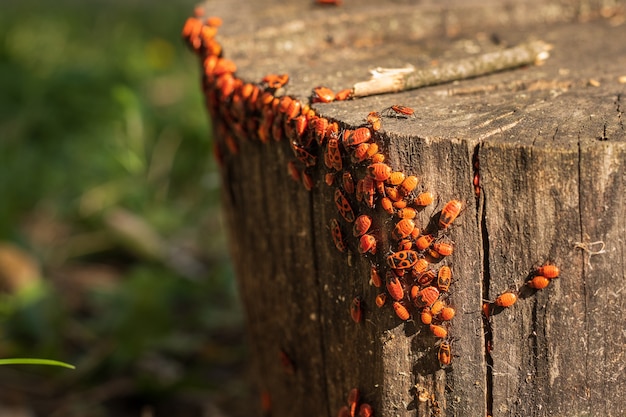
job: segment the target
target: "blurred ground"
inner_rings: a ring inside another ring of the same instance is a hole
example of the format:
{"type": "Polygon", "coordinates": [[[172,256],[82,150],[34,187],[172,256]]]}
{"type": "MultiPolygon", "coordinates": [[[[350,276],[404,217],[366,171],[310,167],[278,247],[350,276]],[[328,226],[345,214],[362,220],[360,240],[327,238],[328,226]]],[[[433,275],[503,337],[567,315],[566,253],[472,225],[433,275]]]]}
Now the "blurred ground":
{"type": "Polygon", "coordinates": [[[4,0],[0,17],[0,271],[0,358],[29,357],[61,360],[78,366],[76,370],[38,366],[0,366],[0,416],[251,416],[256,408],[247,382],[242,315],[226,250],[219,208],[219,180],[211,154],[210,128],[200,92],[198,61],[179,38],[183,22],[193,12],[194,1],[158,2],[131,0],[98,1],[62,0],[4,0]]]}

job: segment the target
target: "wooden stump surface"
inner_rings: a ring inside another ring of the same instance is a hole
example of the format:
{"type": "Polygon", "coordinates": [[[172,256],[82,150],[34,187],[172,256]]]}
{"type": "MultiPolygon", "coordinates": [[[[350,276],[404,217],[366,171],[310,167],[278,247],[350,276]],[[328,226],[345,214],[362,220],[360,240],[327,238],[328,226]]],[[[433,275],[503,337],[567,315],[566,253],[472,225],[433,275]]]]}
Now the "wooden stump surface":
{"type": "MultiPolygon", "coordinates": [[[[361,126],[367,114],[399,103],[416,109],[416,118],[385,118],[376,139],[393,170],[420,177],[419,189],[434,191],[436,203],[419,212],[416,222],[421,229],[435,222],[444,202],[457,198],[465,204],[461,216],[442,236],[455,243],[455,253],[442,263],[452,266],[454,277],[448,301],[458,311],[450,327],[454,357],[450,366],[441,367],[437,359],[437,341],[413,310],[413,321],[400,321],[389,304],[379,310],[373,302],[380,290],[369,283],[371,264],[382,264],[393,244],[388,237],[396,222],[378,206],[374,210],[354,203],[356,212],[373,215],[379,255],[363,257],[349,225],[340,218],[333,200],[335,187],[324,184],[323,148],[319,148],[318,165],[307,170],[316,183],[311,192],[290,179],[285,166],[296,159],[287,141],[238,140],[238,154],[229,153],[221,140],[224,208],[239,286],[248,321],[252,358],[261,394],[272,401],[268,416],[336,416],[354,386],[379,416],[626,416],[626,360],[625,279],[626,157],[624,104],[626,88],[626,30],[624,2],[610,1],[440,2],[380,1],[345,1],[341,7],[319,6],[310,1],[217,1],[205,3],[205,15],[224,19],[216,39],[223,47],[225,57],[237,63],[236,76],[247,82],[258,82],[268,73],[289,73],[290,81],[281,92],[307,103],[313,87],[324,85],[336,91],[368,79],[372,67],[427,67],[540,38],[554,46],[546,63],[462,81],[398,93],[313,105],[316,114],[339,122],[344,129],[361,126]],[[559,266],[562,274],[544,290],[532,290],[523,284],[537,267],[548,261],[559,266]],[[508,290],[520,290],[520,299],[512,308],[500,309],[486,322],[481,312],[482,303],[508,290]],[[332,217],[340,220],[349,250],[340,254],[333,244],[329,224],[332,217]],[[350,303],[356,295],[363,299],[364,321],[357,324],[350,319],[350,303]],[[480,196],[474,195],[474,174],[480,175],[480,196]]],[[[233,121],[223,116],[230,101],[209,105],[215,126],[233,121]]],[[[343,167],[357,177],[366,176],[366,163],[343,167]]]]}

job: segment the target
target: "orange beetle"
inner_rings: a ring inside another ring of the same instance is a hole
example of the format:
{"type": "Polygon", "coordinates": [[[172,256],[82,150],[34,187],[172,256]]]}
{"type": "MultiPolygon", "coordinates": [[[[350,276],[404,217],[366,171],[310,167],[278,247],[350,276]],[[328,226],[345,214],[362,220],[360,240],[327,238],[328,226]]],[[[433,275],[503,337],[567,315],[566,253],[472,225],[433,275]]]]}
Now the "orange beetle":
{"type": "Polygon", "coordinates": [[[449,256],[453,253],[454,249],[454,247],[451,243],[443,242],[433,243],[433,248],[439,255],[444,256],[449,256]]]}
{"type": "MultiPolygon", "coordinates": [[[[317,162],[317,157],[308,152],[305,148],[292,141],[290,145],[295,155],[305,166],[310,167],[315,166],[317,162]]],[[[276,135],[274,135],[274,136],[276,140],[276,135]]]]}
{"type": "Polygon", "coordinates": [[[402,284],[396,276],[392,273],[387,273],[387,280],[386,287],[389,293],[393,299],[397,301],[401,300],[404,296],[404,292],[402,284]]]}
{"type": "Polygon", "coordinates": [[[294,161],[289,161],[287,165],[289,175],[294,181],[299,182],[300,180],[300,173],[294,161]]]}
{"type": "MultiPolygon", "coordinates": [[[[368,148],[367,149],[367,158],[372,158],[376,155],[377,155],[379,150],[379,146],[375,143],[370,143],[368,148]]],[[[374,162],[382,162],[382,160],[380,161],[371,161],[374,162]]]]}
{"type": "Polygon", "coordinates": [[[396,213],[400,218],[405,219],[415,219],[417,213],[415,209],[411,207],[404,207],[406,208],[399,209],[397,213],[396,213]]]}
{"type": "Polygon", "coordinates": [[[405,106],[399,105],[394,105],[386,109],[388,114],[394,114],[396,118],[397,117],[407,117],[414,116],[415,112],[413,108],[405,106]]]}
{"type": "Polygon", "coordinates": [[[279,111],[284,114],[287,120],[290,120],[300,115],[302,106],[301,102],[298,100],[288,96],[283,96],[280,102],[279,111]]]}
{"type": "Polygon", "coordinates": [[[430,306],[433,305],[440,295],[439,290],[433,286],[429,286],[424,288],[419,292],[418,297],[420,302],[426,306],[430,306]]]}
{"type": "Polygon", "coordinates": [[[347,199],[340,190],[341,189],[336,189],[335,193],[334,200],[339,212],[342,216],[347,222],[352,223],[355,219],[354,213],[347,199]]]}
{"type": "Polygon", "coordinates": [[[424,307],[421,311],[421,313],[420,318],[422,323],[426,325],[430,325],[431,324],[433,319],[433,315],[428,307],[424,307]]]}
{"type": "Polygon", "coordinates": [[[376,248],[377,242],[374,236],[368,234],[364,234],[360,237],[359,248],[360,252],[363,254],[368,253],[375,254],[376,252],[376,248]]]}
{"type": "Polygon", "coordinates": [[[279,75],[275,74],[270,74],[265,76],[261,81],[266,84],[268,88],[273,89],[277,89],[282,87],[288,83],[289,79],[288,74],[283,74],[279,75]]]}
{"type": "Polygon", "coordinates": [[[308,124],[309,122],[305,114],[301,114],[301,115],[293,119],[293,124],[292,122],[295,137],[289,139],[293,140],[297,139],[301,140],[307,131],[308,124]]]}
{"type": "Polygon", "coordinates": [[[365,202],[368,207],[373,208],[374,204],[375,186],[374,181],[371,177],[367,176],[363,180],[363,198],[365,202]]]}
{"type": "Polygon", "coordinates": [[[330,227],[333,240],[335,245],[339,251],[344,252],[346,248],[343,238],[340,226],[337,219],[333,218],[330,223],[330,227]]]}
{"type": "Polygon", "coordinates": [[[330,172],[325,174],[325,182],[328,186],[332,186],[334,182],[336,173],[332,172],[330,172]]]}
{"type": "Polygon", "coordinates": [[[403,306],[400,302],[396,301],[393,303],[393,307],[396,314],[400,319],[405,321],[409,319],[410,318],[410,314],[406,307],[403,306]]]}
{"type": "Polygon", "coordinates": [[[387,257],[387,262],[390,267],[394,269],[407,269],[412,267],[418,260],[418,255],[416,251],[410,250],[405,250],[393,253],[387,257]]]}
{"type": "Polygon", "coordinates": [[[348,405],[350,409],[350,415],[351,417],[355,417],[356,409],[360,396],[359,390],[356,388],[354,388],[349,392],[348,397],[348,405]]]}
{"type": "Polygon", "coordinates": [[[407,204],[408,203],[404,200],[398,200],[393,203],[394,208],[398,209],[402,209],[406,208],[407,204]]]}
{"type": "Polygon", "coordinates": [[[382,124],[381,122],[380,113],[374,111],[369,113],[366,119],[366,122],[371,125],[372,131],[376,131],[380,130],[382,124]]]}
{"type": "Polygon", "coordinates": [[[383,197],[380,201],[380,203],[383,208],[387,213],[392,214],[393,214],[395,209],[391,200],[387,197],[383,197]]]}
{"type": "Polygon", "coordinates": [[[457,217],[460,213],[462,209],[462,202],[458,200],[451,200],[445,205],[441,212],[439,220],[439,227],[443,229],[448,228],[457,217]]]}
{"type": "Polygon", "coordinates": [[[338,141],[336,138],[331,137],[328,141],[327,150],[328,154],[328,158],[330,162],[332,168],[333,168],[337,171],[341,171],[343,166],[342,163],[341,153],[340,153],[338,141]]]}
{"type": "Polygon", "coordinates": [[[383,163],[376,163],[368,166],[368,171],[369,175],[377,181],[386,181],[391,174],[392,170],[389,166],[383,163]]]}
{"type": "Polygon", "coordinates": [[[480,195],[480,177],[479,173],[476,173],[473,178],[473,182],[475,194],[478,198],[480,195]]]}
{"type": "Polygon", "coordinates": [[[381,163],[385,160],[385,156],[381,153],[376,153],[370,157],[371,162],[374,163],[381,163]]]}
{"type": "Polygon", "coordinates": [[[371,145],[368,143],[362,143],[358,145],[357,145],[352,153],[352,158],[353,162],[359,162],[363,161],[368,158],[367,152],[371,145]]]}
{"type": "Polygon", "coordinates": [[[364,189],[364,179],[359,179],[356,184],[355,196],[358,203],[363,202],[364,198],[365,198],[364,189]]]}
{"type": "Polygon", "coordinates": [[[427,206],[433,203],[434,199],[433,193],[429,192],[423,192],[418,195],[414,201],[414,205],[422,207],[427,206]]]}
{"type": "Polygon", "coordinates": [[[435,261],[438,261],[442,259],[443,257],[435,250],[431,248],[427,250],[427,255],[435,261]]]}
{"type": "Polygon", "coordinates": [[[309,173],[305,170],[302,173],[302,181],[304,186],[306,190],[311,191],[314,187],[315,183],[314,180],[309,173]]]}
{"type": "Polygon", "coordinates": [[[360,127],[353,131],[351,134],[347,134],[348,130],[344,131],[343,143],[344,147],[352,146],[367,142],[369,142],[371,138],[371,133],[368,127],[360,127]]]}
{"type": "Polygon", "coordinates": [[[324,143],[329,125],[328,119],[322,117],[313,118],[310,122],[313,132],[313,136],[318,144],[321,145],[324,143]]]}
{"type": "Polygon", "coordinates": [[[430,285],[433,280],[434,280],[436,276],[434,271],[432,270],[427,270],[421,274],[414,278],[418,279],[417,280],[417,283],[422,286],[426,286],[430,285]]]}
{"type": "Polygon", "coordinates": [[[445,366],[450,365],[451,361],[451,347],[449,343],[444,341],[440,344],[438,352],[438,359],[440,363],[440,365],[445,366]]]}
{"type": "Polygon", "coordinates": [[[537,275],[527,282],[527,284],[530,288],[537,289],[542,289],[546,288],[549,284],[550,283],[550,279],[546,277],[539,275],[537,275]]]}
{"type": "Polygon", "coordinates": [[[322,86],[319,86],[313,89],[313,93],[311,99],[311,103],[328,103],[334,101],[335,97],[335,93],[330,89],[322,86]]]}
{"type": "Polygon", "coordinates": [[[539,275],[543,276],[549,279],[553,279],[558,277],[560,272],[558,267],[555,265],[550,264],[546,264],[540,267],[539,267],[537,271],[539,275]]]}
{"type": "Polygon", "coordinates": [[[372,408],[369,404],[365,403],[362,403],[359,408],[358,417],[373,417],[374,413],[372,408]]]}
{"type": "Polygon", "coordinates": [[[482,306],[482,312],[486,320],[487,319],[488,320],[490,318],[492,310],[492,303],[488,302],[484,302],[482,306]]]}
{"type": "Polygon", "coordinates": [[[373,285],[378,288],[382,286],[382,280],[379,273],[377,268],[373,265],[371,266],[370,277],[370,284],[373,285]]]}
{"type": "Polygon", "coordinates": [[[404,197],[411,193],[417,186],[419,182],[418,178],[415,176],[410,176],[406,177],[399,186],[398,189],[399,194],[404,197]]]}
{"type": "Polygon", "coordinates": [[[424,235],[418,238],[416,242],[416,246],[419,251],[422,251],[426,249],[432,244],[435,239],[435,237],[431,234],[427,234],[429,235],[424,235]]]}
{"type": "Polygon", "coordinates": [[[435,325],[431,324],[430,329],[434,336],[438,338],[442,338],[443,339],[447,337],[448,333],[445,327],[439,325],[435,325]]]}
{"type": "Polygon", "coordinates": [[[400,200],[401,198],[398,192],[396,187],[385,187],[385,194],[392,202],[396,202],[400,200]]]}
{"type": "Polygon", "coordinates": [[[397,224],[392,232],[392,237],[396,240],[400,240],[405,238],[410,235],[415,227],[415,222],[410,219],[401,219],[397,224]]]}
{"type": "Polygon", "coordinates": [[[366,233],[370,229],[372,222],[372,218],[369,216],[364,214],[357,217],[354,223],[353,230],[353,234],[355,237],[359,237],[366,233]]]}
{"type": "MultiPolygon", "coordinates": [[[[335,100],[337,101],[341,101],[349,99],[352,97],[352,89],[345,89],[337,92],[335,96],[335,100]]],[[[325,0],[328,1],[333,1],[338,3],[336,4],[340,4],[339,0],[325,0]]]]}
{"type": "Polygon", "coordinates": [[[376,304],[379,308],[383,307],[386,302],[387,295],[385,293],[381,293],[377,295],[375,299],[376,304]]]}
{"type": "Polygon", "coordinates": [[[236,72],[237,67],[233,61],[223,58],[219,58],[213,70],[213,75],[217,77],[227,73],[232,73],[236,72]]]}
{"type": "Polygon", "coordinates": [[[439,290],[443,292],[447,292],[451,283],[452,277],[451,270],[449,266],[442,266],[439,270],[437,278],[438,278],[437,283],[439,290]]]}
{"type": "Polygon", "coordinates": [[[189,38],[193,36],[195,37],[199,36],[201,30],[203,25],[201,20],[197,17],[189,17],[186,21],[183,27],[182,32],[182,36],[185,38],[189,38]]]}
{"type": "Polygon", "coordinates": [[[431,313],[434,317],[435,316],[439,315],[445,306],[445,303],[441,300],[436,300],[432,305],[430,308],[431,313]]]}
{"type": "Polygon", "coordinates": [[[415,264],[412,269],[412,272],[414,276],[418,276],[423,273],[427,270],[429,266],[429,262],[425,259],[424,258],[420,258],[415,264]]]}
{"type": "Polygon", "coordinates": [[[451,307],[448,306],[443,308],[439,316],[439,318],[443,321],[450,321],[455,315],[455,309],[451,307]]]}
{"type": "Polygon", "coordinates": [[[354,194],[355,192],[355,187],[353,179],[351,173],[346,171],[342,176],[344,189],[348,194],[354,194]]]}
{"type": "Polygon", "coordinates": [[[387,182],[391,184],[392,185],[397,186],[401,184],[405,179],[405,174],[402,172],[396,171],[398,172],[392,172],[387,180],[387,182]]]}
{"type": "Polygon", "coordinates": [[[411,240],[407,239],[403,239],[399,242],[398,243],[398,250],[408,250],[412,249],[413,243],[411,240]]]}
{"type": "Polygon", "coordinates": [[[515,304],[518,298],[516,293],[512,292],[506,292],[498,296],[495,302],[496,305],[502,307],[509,307],[515,304]]]}
{"type": "Polygon", "coordinates": [[[354,322],[359,323],[361,322],[362,318],[361,298],[357,296],[352,301],[350,308],[350,313],[351,317],[354,322]]]}

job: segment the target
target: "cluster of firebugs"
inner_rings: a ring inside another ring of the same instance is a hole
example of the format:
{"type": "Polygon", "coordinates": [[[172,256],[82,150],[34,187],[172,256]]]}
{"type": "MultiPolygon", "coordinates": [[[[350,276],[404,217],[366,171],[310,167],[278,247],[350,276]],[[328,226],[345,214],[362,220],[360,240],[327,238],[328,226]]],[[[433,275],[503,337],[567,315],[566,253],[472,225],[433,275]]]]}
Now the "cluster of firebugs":
{"type": "MultiPolygon", "coordinates": [[[[414,118],[414,109],[399,105],[371,112],[364,118],[363,125],[355,129],[343,129],[336,123],[317,115],[309,105],[286,95],[279,96],[280,91],[289,81],[288,75],[267,75],[258,83],[245,82],[235,76],[236,64],[223,57],[221,45],[214,39],[222,20],[215,17],[203,18],[203,10],[197,9],[195,15],[187,20],[182,31],[183,37],[203,61],[203,87],[208,108],[217,126],[217,140],[214,149],[216,159],[221,165],[225,151],[237,155],[240,142],[255,140],[265,143],[287,139],[295,157],[287,166],[288,174],[310,191],[315,185],[311,173],[320,155],[326,168],[325,184],[335,187],[333,197],[339,216],[330,220],[329,227],[333,242],[340,252],[347,251],[352,239],[359,252],[370,258],[387,250],[379,247],[379,227],[374,227],[374,209],[383,209],[396,223],[385,242],[393,249],[371,267],[370,284],[383,290],[375,297],[375,304],[380,307],[390,304],[398,318],[407,321],[416,315],[439,341],[437,357],[442,366],[450,365],[452,356],[449,323],[455,315],[455,310],[448,302],[448,294],[453,278],[451,267],[441,262],[454,253],[454,244],[446,236],[446,232],[463,210],[464,202],[454,199],[443,204],[434,230],[423,230],[416,223],[417,212],[434,203],[434,195],[428,190],[417,191],[419,178],[394,170],[385,161],[385,156],[374,139],[385,118],[414,118]]],[[[538,269],[525,284],[534,289],[543,289],[560,274],[557,266],[546,264],[538,269]]],[[[336,93],[324,86],[313,89],[310,102],[315,103],[351,99],[351,89],[336,93]]],[[[487,318],[497,308],[511,307],[517,300],[517,289],[500,294],[494,301],[484,303],[483,312],[487,318]]],[[[340,416],[372,417],[371,407],[365,403],[357,410],[352,392],[347,407],[341,407],[340,416]]],[[[360,296],[351,301],[350,314],[355,323],[363,320],[363,303],[360,296]]],[[[479,193],[479,179],[477,173],[473,180],[476,192],[479,193]]]]}

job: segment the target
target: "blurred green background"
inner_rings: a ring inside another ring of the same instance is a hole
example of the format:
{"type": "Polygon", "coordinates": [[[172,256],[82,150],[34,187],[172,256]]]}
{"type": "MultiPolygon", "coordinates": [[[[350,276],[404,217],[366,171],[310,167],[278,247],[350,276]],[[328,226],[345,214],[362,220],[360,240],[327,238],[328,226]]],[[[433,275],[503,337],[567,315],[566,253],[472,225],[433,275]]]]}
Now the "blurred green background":
{"type": "Polygon", "coordinates": [[[63,416],[201,416],[250,416],[249,387],[247,382],[242,316],[222,228],[219,201],[219,177],[211,150],[210,125],[201,96],[199,63],[180,38],[181,27],[193,11],[196,1],[82,0],[2,0],[0,26],[0,357],[44,357],[76,364],[77,371],[49,367],[0,366],[0,415],[63,416]]]}

